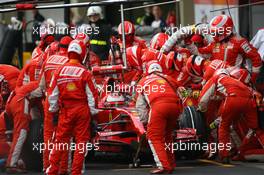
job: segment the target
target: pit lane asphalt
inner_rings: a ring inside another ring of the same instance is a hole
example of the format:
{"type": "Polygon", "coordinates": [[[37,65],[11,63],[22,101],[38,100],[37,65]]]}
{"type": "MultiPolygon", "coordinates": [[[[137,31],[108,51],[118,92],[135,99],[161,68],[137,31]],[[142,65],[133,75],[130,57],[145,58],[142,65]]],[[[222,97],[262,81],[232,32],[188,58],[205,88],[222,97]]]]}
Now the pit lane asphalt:
{"type": "MultiPolygon", "coordinates": [[[[173,174],[180,175],[264,175],[264,163],[258,163],[246,162],[248,163],[240,162],[232,162],[232,165],[225,165],[218,163],[214,161],[210,161],[202,159],[194,160],[177,161],[177,166],[173,174]]],[[[117,163],[110,160],[109,161],[105,160],[104,162],[95,162],[89,161],[86,166],[85,174],[90,175],[144,175],[148,174],[151,169],[150,167],[133,168],[129,168],[127,163],[117,163]]],[[[44,173],[38,173],[30,172],[27,174],[39,175],[44,173]]],[[[0,173],[1,174],[5,175],[5,173],[0,173]]]]}
{"type": "MultiPolygon", "coordinates": [[[[228,166],[218,163],[214,161],[200,160],[193,160],[189,161],[179,161],[177,162],[177,166],[173,174],[180,175],[263,175],[264,173],[264,163],[245,163],[237,162],[230,166],[228,166]]],[[[130,168],[129,169],[127,165],[102,165],[104,164],[98,165],[90,164],[87,168],[87,174],[94,175],[103,175],[107,174],[112,175],[142,175],[149,174],[150,169],[152,168],[130,168]]]]}

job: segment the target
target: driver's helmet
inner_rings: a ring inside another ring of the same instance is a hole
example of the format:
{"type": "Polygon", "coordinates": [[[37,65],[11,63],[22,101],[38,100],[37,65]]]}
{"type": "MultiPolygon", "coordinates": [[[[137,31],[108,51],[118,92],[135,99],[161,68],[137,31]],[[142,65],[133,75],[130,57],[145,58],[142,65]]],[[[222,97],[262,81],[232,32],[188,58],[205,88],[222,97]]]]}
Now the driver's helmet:
{"type": "Polygon", "coordinates": [[[125,99],[123,95],[119,93],[113,92],[114,93],[109,93],[106,97],[105,103],[104,103],[106,107],[114,107],[121,106],[125,105],[125,99]]]}

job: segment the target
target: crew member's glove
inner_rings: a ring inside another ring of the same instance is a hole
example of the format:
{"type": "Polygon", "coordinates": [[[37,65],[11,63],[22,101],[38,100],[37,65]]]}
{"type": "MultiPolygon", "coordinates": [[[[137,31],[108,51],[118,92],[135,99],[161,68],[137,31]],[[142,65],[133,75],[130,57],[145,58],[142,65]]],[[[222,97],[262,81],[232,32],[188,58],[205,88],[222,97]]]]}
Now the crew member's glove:
{"type": "Polygon", "coordinates": [[[198,99],[200,94],[200,91],[196,90],[195,89],[192,93],[192,97],[195,99],[198,99]]]}
{"type": "Polygon", "coordinates": [[[198,104],[198,106],[197,111],[204,112],[208,111],[207,110],[207,108],[206,104],[205,104],[201,102],[198,104]]]}
{"type": "Polygon", "coordinates": [[[220,125],[221,119],[219,116],[217,119],[215,119],[212,123],[211,122],[209,126],[211,130],[215,129],[216,128],[220,125]]]}
{"type": "Polygon", "coordinates": [[[188,95],[188,93],[186,89],[182,86],[181,86],[177,88],[177,92],[179,97],[180,97],[180,99],[186,98],[188,95]]]}

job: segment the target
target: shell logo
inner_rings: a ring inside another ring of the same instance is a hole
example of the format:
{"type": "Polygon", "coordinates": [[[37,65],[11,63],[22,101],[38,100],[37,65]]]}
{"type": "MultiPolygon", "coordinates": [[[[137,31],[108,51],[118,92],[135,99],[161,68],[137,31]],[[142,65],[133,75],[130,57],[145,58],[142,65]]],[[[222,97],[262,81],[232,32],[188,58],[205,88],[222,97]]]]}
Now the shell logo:
{"type": "Polygon", "coordinates": [[[77,89],[75,83],[68,83],[66,87],[67,90],[69,91],[73,91],[77,89]]]}
{"type": "Polygon", "coordinates": [[[193,106],[193,104],[192,100],[188,99],[186,103],[188,107],[189,106],[193,106]]]}
{"type": "Polygon", "coordinates": [[[160,80],[157,80],[157,83],[161,84],[165,84],[166,82],[166,81],[162,79],[158,79],[160,80]]]}

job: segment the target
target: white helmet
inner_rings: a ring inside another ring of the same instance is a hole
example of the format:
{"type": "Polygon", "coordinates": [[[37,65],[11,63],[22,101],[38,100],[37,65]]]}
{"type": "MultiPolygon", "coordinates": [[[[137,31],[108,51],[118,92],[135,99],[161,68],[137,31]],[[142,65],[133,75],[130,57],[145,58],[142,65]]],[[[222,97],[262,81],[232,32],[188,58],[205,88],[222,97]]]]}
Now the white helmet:
{"type": "Polygon", "coordinates": [[[74,52],[80,55],[82,54],[82,46],[81,48],[80,43],[75,40],[74,40],[69,44],[68,49],[68,54],[70,52],[74,52]]]}
{"type": "Polygon", "coordinates": [[[48,18],[45,22],[48,28],[49,27],[55,27],[55,25],[56,25],[54,20],[52,18],[48,18]]]}
{"type": "Polygon", "coordinates": [[[150,74],[154,72],[158,72],[162,73],[162,71],[163,71],[161,66],[157,61],[156,63],[156,59],[155,61],[151,61],[148,63],[147,64],[146,69],[148,74],[150,74]]]}
{"type": "Polygon", "coordinates": [[[98,15],[100,15],[100,18],[103,18],[102,9],[100,6],[92,6],[88,8],[87,12],[87,16],[98,15]]]}

